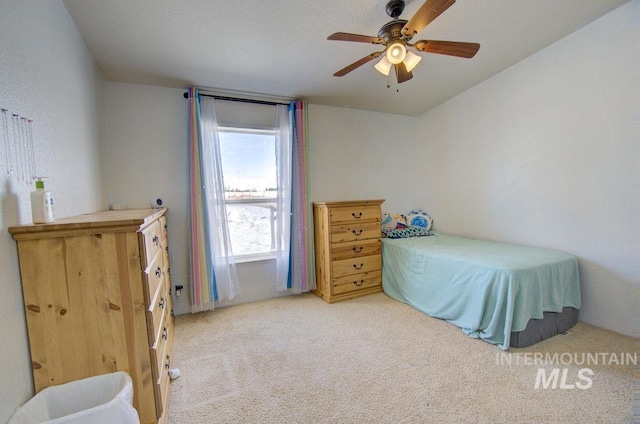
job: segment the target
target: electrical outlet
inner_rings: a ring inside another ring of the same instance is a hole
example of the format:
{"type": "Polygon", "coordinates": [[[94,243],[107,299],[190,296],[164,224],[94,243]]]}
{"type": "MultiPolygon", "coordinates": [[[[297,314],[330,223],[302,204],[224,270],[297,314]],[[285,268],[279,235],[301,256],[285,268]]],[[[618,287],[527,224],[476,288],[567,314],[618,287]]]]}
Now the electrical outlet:
{"type": "Polygon", "coordinates": [[[181,285],[176,284],[175,287],[175,292],[176,298],[180,299],[181,293],[184,287],[181,285]]]}

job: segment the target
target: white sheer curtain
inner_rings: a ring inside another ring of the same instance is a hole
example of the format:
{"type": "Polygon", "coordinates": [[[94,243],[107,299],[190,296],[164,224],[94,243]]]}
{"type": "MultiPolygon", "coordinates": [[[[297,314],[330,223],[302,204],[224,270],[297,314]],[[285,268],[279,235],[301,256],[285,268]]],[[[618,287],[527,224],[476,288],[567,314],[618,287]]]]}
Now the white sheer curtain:
{"type": "Polygon", "coordinates": [[[275,139],[277,184],[276,215],[275,229],[276,235],[276,290],[280,291],[289,289],[290,267],[291,209],[292,155],[292,139],[289,109],[286,105],[276,105],[276,135],[275,139]]]}
{"type": "Polygon", "coordinates": [[[214,299],[220,301],[231,300],[240,292],[230,240],[228,227],[224,185],[217,121],[213,97],[200,96],[200,115],[201,141],[199,145],[199,151],[201,155],[202,188],[202,204],[204,220],[204,234],[209,248],[208,260],[210,260],[209,278],[213,280],[214,299]]]}

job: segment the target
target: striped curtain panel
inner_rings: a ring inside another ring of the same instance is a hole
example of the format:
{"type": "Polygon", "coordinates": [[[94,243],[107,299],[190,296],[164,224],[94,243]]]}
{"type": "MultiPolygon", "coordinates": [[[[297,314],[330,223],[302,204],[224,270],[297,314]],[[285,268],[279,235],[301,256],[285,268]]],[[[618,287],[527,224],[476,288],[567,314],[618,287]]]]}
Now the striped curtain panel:
{"type": "Polygon", "coordinates": [[[283,291],[291,288],[290,272],[291,254],[291,234],[292,212],[291,204],[292,196],[291,184],[292,180],[292,147],[293,143],[291,117],[288,105],[276,105],[276,129],[275,144],[277,185],[275,230],[276,236],[276,291],[283,291]]]}
{"type": "Polygon", "coordinates": [[[309,232],[312,227],[308,197],[307,156],[307,103],[300,101],[290,103],[289,107],[277,106],[276,119],[276,157],[278,185],[276,221],[276,290],[290,290],[294,295],[310,291],[314,286],[315,281],[313,273],[312,240],[309,232]]]}
{"type": "Polygon", "coordinates": [[[309,190],[308,165],[308,103],[303,101],[290,102],[289,110],[290,116],[292,143],[292,171],[291,194],[291,226],[290,269],[289,279],[287,285],[294,294],[308,292],[315,287],[313,248],[313,240],[310,233],[313,229],[308,196],[309,190]]]}
{"type": "Polygon", "coordinates": [[[233,299],[239,291],[237,276],[228,231],[223,179],[214,103],[213,98],[199,97],[197,88],[191,87],[188,91],[189,201],[188,219],[189,225],[189,253],[191,277],[191,299],[192,313],[214,309],[214,302],[233,299]]]}

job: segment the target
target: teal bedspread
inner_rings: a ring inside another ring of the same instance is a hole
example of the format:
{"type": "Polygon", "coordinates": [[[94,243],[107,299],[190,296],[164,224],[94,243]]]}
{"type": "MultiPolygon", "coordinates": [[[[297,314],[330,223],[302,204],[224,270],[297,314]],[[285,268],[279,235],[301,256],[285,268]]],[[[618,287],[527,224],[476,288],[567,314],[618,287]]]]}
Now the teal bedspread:
{"type": "Polygon", "coordinates": [[[577,260],[574,256],[554,250],[479,240],[433,232],[433,236],[398,239],[383,239],[383,262],[382,271],[383,289],[390,297],[406,303],[431,316],[443,319],[459,327],[471,337],[480,338],[496,345],[505,350],[509,348],[511,331],[523,331],[530,319],[543,319],[543,312],[561,312],[563,307],[581,308],[580,285],[577,260]]]}

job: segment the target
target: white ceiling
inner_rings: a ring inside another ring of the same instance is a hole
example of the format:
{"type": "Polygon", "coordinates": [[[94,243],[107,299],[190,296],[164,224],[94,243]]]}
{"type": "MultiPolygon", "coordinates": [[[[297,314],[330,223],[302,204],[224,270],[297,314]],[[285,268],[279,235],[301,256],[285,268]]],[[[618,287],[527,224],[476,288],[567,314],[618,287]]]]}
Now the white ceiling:
{"type": "MultiPolygon", "coordinates": [[[[256,93],[306,100],[313,103],[417,116],[533,54],[628,1],[624,0],[459,0],[412,39],[426,39],[477,42],[482,46],[475,58],[467,59],[419,52],[423,59],[413,72],[415,78],[400,85],[391,80],[391,88],[387,88],[387,78],[374,69],[375,60],[342,77],[332,77],[334,72],[381,48],[371,44],[326,40],[334,32],[348,32],[375,36],[382,25],[392,19],[385,13],[385,0],[65,0],[65,4],[106,80],[173,87],[193,85],[227,91],[256,93]]],[[[409,19],[425,1],[408,0],[401,18],[409,19]]]]}

